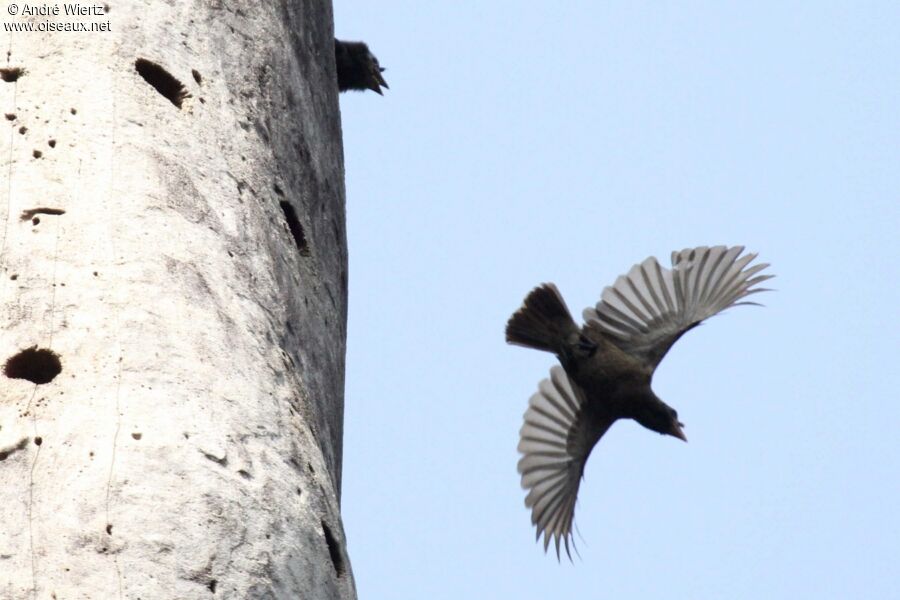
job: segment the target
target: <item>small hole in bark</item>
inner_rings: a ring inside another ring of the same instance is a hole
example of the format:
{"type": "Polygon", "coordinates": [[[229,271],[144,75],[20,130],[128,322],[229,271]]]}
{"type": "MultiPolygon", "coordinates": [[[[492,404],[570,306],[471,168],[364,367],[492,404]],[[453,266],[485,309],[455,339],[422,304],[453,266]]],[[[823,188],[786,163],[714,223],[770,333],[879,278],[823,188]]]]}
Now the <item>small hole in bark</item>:
{"type": "Polygon", "coordinates": [[[331,560],[338,576],[342,576],[344,572],[345,568],[343,556],[339,545],[327,524],[322,520],[321,525],[328,548],[331,560]]]}
{"type": "Polygon", "coordinates": [[[196,69],[192,69],[192,75],[195,81],[198,85],[202,83],[202,79],[201,75],[196,69]]]}
{"type": "Polygon", "coordinates": [[[148,83],[177,107],[181,108],[184,100],[190,96],[182,83],[159,65],[143,58],[140,58],[135,61],[135,69],[142,77],[148,83]]]}
{"type": "Polygon", "coordinates": [[[32,217],[32,224],[36,226],[37,225],[40,223],[40,219],[38,217],[34,217],[33,219],[32,217]]]}
{"type": "Polygon", "coordinates": [[[244,470],[239,470],[238,473],[243,478],[248,480],[252,478],[251,474],[248,471],[244,470]]]}
{"type": "Polygon", "coordinates": [[[35,445],[40,446],[42,445],[42,441],[43,441],[41,436],[36,436],[34,439],[34,441],[35,445]]]}
{"type": "Polygon", "coordinates": [[[77,110],[74,108],[70,108],[70,112],[72,115],[76,115],[77,114],[77,110]]]}
{"type": "Polygon", "coordinates": [[[48,207],[38,207],[36,208],[26,209],[21,212],[20,219],[23,221],[30,219],[39,214],[54,215],[61,215],[65,214],[65,210],[63,209],[48,207]]]}
{"type": "Polygon", "coordinates": [[[273,190],[277,195],[282,197],[284,196],[284,192],[283,191],[278,184],[273,184],[273,190]]]}
{"type": "Polygon", "coordinates": [[[220,457],[201,451],[205,458],[223,467],[228,465],[228,460],[226,454],[220,457]]]}
{"type": "Polygon", "coordinates": [[[302,490],[302,489],[298,487],[296,490],[298,496],[302,496],[303,491],[302,490]]]}
{"type": "Polygon", "coordinates": [[[42,157],[42,152],[39,150],[35,149],[33,152],[33,157],[36,159],[38,159],[42,157]]]}
{"type": "Polygon", "coordinates": [[[27,127],[23,126],[22,125],[19,129],[19,133],[23,135],[28,131],[27,127]]]}
{"type": "Polygon", "coordinates": [[[113,527],[113,525],[111,524],[107,524],[106,527],[106,533],[110,535],[111,535],[113,527]]]}
{"type": "Polygon", "coordinates": [[[14,281],[18,279],[18,274],[12,274],[10,277],[10,279],[14,281]]]}
{"type": "Polygon", "coordinates": [[[6,82],[14,82],[18,80],[25,72],[24,68],[18,67],[12,67],[10,68],[0,68],[0,79],[6,82]]]}
{"type": "Polygon", "coordinates": [[[286,201],[280,201],[279,203],[282,209],[290,232],[301,255],[302,256],[309,256],[309,249],[302,226],[292,205],[286,201]]]}
{"type": "Polygon", "coordinates": [[[217,580],[213,579],[208,582],[207,586],[209,590],[213,593],[215,593],[217,585],[217,580]]]}
{"type": "Polygon", "coordinates": [[[138,432],[135,432],[131,434],[131,437],[136,440],[141,440],[142,438],[142,433],[138,432]]]}
{"type": "Polygon", "coordinates": [[[55,148],[56,144],[56,140],[54,139],[49,139],[48,142],[49,147],[54,148],[55,148]]]}
{"type": "Polygon", "coordinates": [[[12,113],[5,113],[5,115],[4,115],[7,120],[12,121],[16,119],[16,114],[12,113]]]}
{"type": "Polygon", "coordinates": [[[7,360],[4,367],[4,373],[8,378],[25,379],[37,384],[50,383],[61,371],[61,363],[58,355],[50,349],[43,348],[39,349],[35,345],[18,353],[7,360]]]}

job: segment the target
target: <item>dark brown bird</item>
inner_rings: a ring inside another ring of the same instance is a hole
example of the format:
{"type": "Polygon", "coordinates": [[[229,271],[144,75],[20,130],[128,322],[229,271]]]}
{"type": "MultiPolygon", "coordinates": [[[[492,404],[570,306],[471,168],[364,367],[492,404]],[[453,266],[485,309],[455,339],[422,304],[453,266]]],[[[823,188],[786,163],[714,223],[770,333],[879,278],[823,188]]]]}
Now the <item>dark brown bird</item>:
{"type": "Polygon", "coordinates": [[[748,266],[757,254],[743,254],[743,247],[698,247],[672,253],[672,270],[664,268],[651,256],[604,290],[599,303],[583,312],[584,326],[577,326],[555,285],[545,283],[529,293],[520,309],[507,321],[506,342],[555,353],[563,367],[555,366],[531,398],[520,433],[518,468],[538,540],[543,533],[545,552],[553,538],[559,558],[561,541],[569,557],[576,496],[588,457],[595,444],[617,419],[630,418],[651,430],[687,441],[676,411],[660,400],[651,389],[652,374],[668,350],[683,334],[706,319],[730,307],[756,303],[738,300],[766,289],[753,287],[773,276],[757,274],[769,265],[748,266]]]}
{"type": "Polygon", "coordinates": [[[382,95],[381,87],[389,88],[381,73],[386,70],[379,65],[378,60],[370,51],[366,44],[362,42],[348,42],[335,39],[335,56],[339,91],[343,92],[349,90],[364,91],[368,89],[382,95]]]}

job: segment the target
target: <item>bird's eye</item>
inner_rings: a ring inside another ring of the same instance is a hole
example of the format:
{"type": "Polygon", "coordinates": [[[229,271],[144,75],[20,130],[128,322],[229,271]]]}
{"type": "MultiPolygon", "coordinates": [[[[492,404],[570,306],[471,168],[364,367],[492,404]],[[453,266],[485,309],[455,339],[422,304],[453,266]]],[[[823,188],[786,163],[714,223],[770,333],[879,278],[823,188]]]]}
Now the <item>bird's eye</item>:
{"type": "Polygon", "coordinates": [[[670,414],[672,418],[677,420],[678,416],[677,411],[673,409],[670,408],[670,414]]]}

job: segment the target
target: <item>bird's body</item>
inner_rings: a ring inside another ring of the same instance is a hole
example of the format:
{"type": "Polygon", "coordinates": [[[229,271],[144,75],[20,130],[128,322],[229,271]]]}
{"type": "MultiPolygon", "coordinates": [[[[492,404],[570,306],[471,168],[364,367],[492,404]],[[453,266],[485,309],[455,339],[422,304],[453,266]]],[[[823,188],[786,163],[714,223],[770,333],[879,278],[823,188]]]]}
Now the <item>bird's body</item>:
{"type": "Polygon", "coordinates": [[[372,90],[382,96],[381,86],[388,89],[388,85],[381,74],[385,69],[380,67],[378,60],[371,52],[366,44],[362,42],[348,42],[335,39],[335,57],[339,92],[351,90],[359,91],[372,90]]]}
{"type": "Polygon", "coordinates": [[[562,540],[568,553],[576,495],[587,458],[599,438],[619,419],[632,419],[651,430],[687,441],[676,411],[660,400],[651,389],[652,373],[672,344],[703,320],[731,306],[748,303],[737,300],[763,289],[752,287],[771,276],[753,276],[768,265],[747,266],[756,255],[741,255],[743,248],[700,247],[672,254],[673,269],[661,268],[655,258],[649,258],[604,290],[600,303],[584,311],[585,325],[578,327],[554,284],[544,284],[534,289],[506,325],[507,342],[554,353],[562,366],[551,369],[551,379],[542,381],[538,392],[532,396],[521,432],[519,469],[538,536],[543,533],[545,550],[553,537],[558,554],[562,540]]]}
{"type": "Polygon", "coordinates": [[[568,346],[560,359],[567,372],[582,388],[593,390],[598,398],[605,404],[614,404],[619,395],[635,387],[649,385],[651,372],[632,356],[624,352],[608,340],[597,330],[588,324],[582,328],[577,342],[568,346]]]}

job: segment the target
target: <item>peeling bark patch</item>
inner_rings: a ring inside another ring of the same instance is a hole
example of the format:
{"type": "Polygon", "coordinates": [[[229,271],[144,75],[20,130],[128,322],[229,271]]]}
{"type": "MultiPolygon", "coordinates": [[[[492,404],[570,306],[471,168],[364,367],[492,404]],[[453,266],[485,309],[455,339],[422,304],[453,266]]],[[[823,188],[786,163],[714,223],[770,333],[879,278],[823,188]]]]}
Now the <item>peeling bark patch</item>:
{"type": "Polygon", "coordinates": [[[64,209],[45,207],[37,207],[35,208],[23,210],[20,216],[20,221],[25,221],[34,217],[39,214],[56,215],[56,216],[66,214],[64,209]]]}
{"type": "Polygon", "coordinates": [[[254,121],[253,124],[255,130],[262,140],[268,145],[270,142],[270,136],[267,127],[262,123],[258,121],[254,121]]]}
{"type": "Polygon", "coordinates": [[[142,78],[177,107],[181,108],[184,100],[190,96],[183,84],[159,65],[143,58],[140,58],[135,61],[135,69],[142,78]]]}
{"type": "Polygon", "coordinates": [[[340,245],[342,241],[341,234],[340,236],[340,231],[336,222],[334,219],[330,219],[330,221],[335,241],[336,244],[340,245]]]}
{"type": "Polygon", "coordinates": [[[344,559],[339,544],[327,524],[323,521],[321,521],[322,530],[328,547],[330,557],[335,570],[338,576],[343,576],[345,569],[344,559]]]}
{"type": "Polygon", "coordinates": [[[293,237],[301,256],[309,256],[310,252],[303,228],[292,205],[286,201],[280,201],[279,203],[283,211],[289,230],[293,237]]]}
{"type": "Polygon", "coordinates": [[[25,70],[20,67],[10,67],[6,68],[0,68],[0,78],[5,82],[14,82],[18,80],[21,76],[25,74],[25,70]]]}
{"type": "Polygon", "coordinates": [[[17,379],[25,379],[37,384],[50,383],[61,371],[61,362],[58,355],[50,349],[42,348],[38,349],[37,346],[32,346],[9,358],[4,365],[4,373],[7,377],[17,379]]]}

